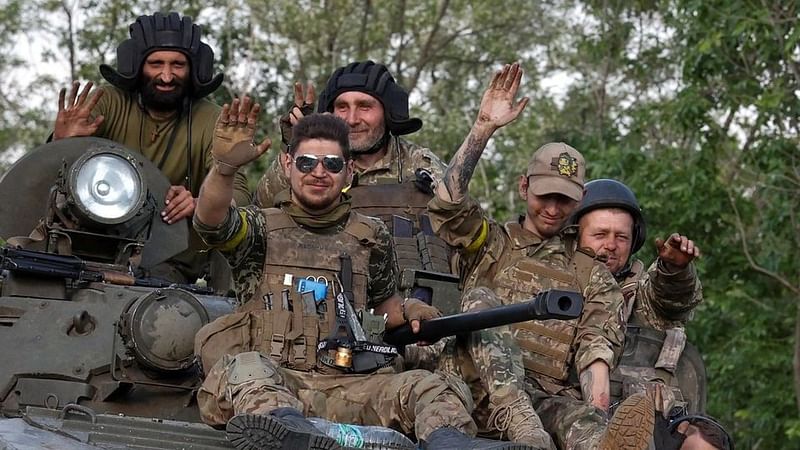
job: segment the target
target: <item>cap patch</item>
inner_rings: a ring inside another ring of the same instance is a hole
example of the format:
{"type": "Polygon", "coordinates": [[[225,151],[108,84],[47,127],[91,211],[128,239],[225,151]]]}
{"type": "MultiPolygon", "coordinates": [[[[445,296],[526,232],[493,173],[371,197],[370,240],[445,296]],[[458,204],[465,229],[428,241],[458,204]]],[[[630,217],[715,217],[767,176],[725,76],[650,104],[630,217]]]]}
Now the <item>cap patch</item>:
{"type": "Polygon", "coordinates": [[[578,163],[577,159],[566,152],[562,152],[559,156],[552,159],[551,166],[553,170],[557,171],[559,175],[567,177],[572,177],[577,175],[578,171],[578,163]]]}

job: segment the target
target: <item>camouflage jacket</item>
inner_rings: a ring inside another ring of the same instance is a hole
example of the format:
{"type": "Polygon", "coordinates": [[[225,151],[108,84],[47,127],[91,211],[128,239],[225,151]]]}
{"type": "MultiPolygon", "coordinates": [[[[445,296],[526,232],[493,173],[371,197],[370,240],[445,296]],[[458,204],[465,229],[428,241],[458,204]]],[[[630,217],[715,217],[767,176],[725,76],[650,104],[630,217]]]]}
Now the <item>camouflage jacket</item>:
{"type": "MultiPolygon", "coordinates": [[[[392,136],[388,144],[389,150],[384,157],[371,167],[366,169],[356,168],[354,184],[369,185],[387,183],[399,183],[414,179],[415,170],[419,168],[429,170],[435,179],[442,179],[446,166],[431,150],[412,143],[400,137],[392,136]]],[[[263,207],[270,207],[274,205],[274,199],[278,192],[288,189],[289,185],[277,157],[259,181],[254,200],[254,204],[263,207]]]]}
{"type": "MultiPolygon", "coordinates": [[[[460,203],[450,203],[436,197],[427,206],[435,232],[450,245],[459,249],[459,274],[464,283],[464,291],[474,287],[484,286],[497,291],[495,276],[505,268],[512,266],[525,257],[540,261],[563,272],[569,272],[571,256],[574,252],[577,236],[574,228],[546,240],[524,229],[516,231],[514,239],[507,231],[510,227],[523,228],[514,222],[503,226],[487,218],[477,202],[468,197],[460,203]]],[[[573,363],[578,374],[596,360],[602,360],[612,369],[621,350],[624,338],[623,296],[618,285],[604,265],[596,261],[592,266],[588,284],[583,291],[584,299],[584,312],[578,322],[574,345],[576,349],[573,363]]],[[[543,279],[519,280],[538,284],[537,288],[542,290],[550,288],[550,280],[543,279]]],[[[501,298],[502,302],[517,301],[522,299],[501,298]]]]}
{"type": "Polygon", "coordinates": [[[668,272],[663,262],[658,258],[645,272],[643,263],[639,260],[635,260],[623,279],[619,281],[622,288],[626,303],[626,315],[632,323],[643,325],[662,331],[672,328],[682,326],[691,318],[692,310],[703,300],[702,286],[697,276],[695,265],[691,264],[685,268],[674,273],[668,272]]]}
{"type": "MultiPolygon", "coordinates": [[[[220,250],[225,254],[232,269],[237,298],[242,305],[252,298],[261,281],[267,249],[265,238],[267,228],[265,216],[260,209],[254,206],[236,208],[231,207],[224,222],[217,227],[212,228],[200,223],[195,217],[194,226],[200,236],[207,244],[220,250]]],[[[376,219],[370,219],[375,221],[376,235],[376,243],[370,250],[368,279],[367,284],[367,308],[372,308],[393,295],[396,291],[394,253],[391,246],[391,238],[383,223],[376,219]]],[[[344,229],[347,219],[338,224],[319,232],[329,235],[333,238],[344,229]]]]}

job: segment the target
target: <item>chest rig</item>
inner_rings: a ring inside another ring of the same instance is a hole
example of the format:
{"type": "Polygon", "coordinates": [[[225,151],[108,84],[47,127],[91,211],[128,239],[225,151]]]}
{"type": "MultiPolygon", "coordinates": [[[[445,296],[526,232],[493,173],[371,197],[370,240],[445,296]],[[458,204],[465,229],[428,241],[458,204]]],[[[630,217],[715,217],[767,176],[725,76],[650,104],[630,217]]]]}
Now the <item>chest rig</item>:
{"type": "Polygon", "coordinates": [[[625,301],[625,311],[628,322],[626,329],[624,348],[619,362],[610,375],[611,391],[611,402],[619,402],[636,392],[644,392],[649,384],[662,383],[670,388],[676,400],[676,407],[682,408],[691,413],[701,413],[705,411],[707,377],[703,360],[697,348],[687,341],[684,327],[672,327],[663,331],[654,328],[635,313],[636,299],[639,283],[645,273],[645,267],[641,261],[636,260],[631,267],[632,275],[619,282],[625,301]]]}
{"type": "Polygon", "coordinates": [[[382,178],[375,184],[354,186],[347,192],[351,197],[352,209],[362,214],[379,218],[385,223],[392,237],[398,269],[398,287],[405,296],[419,298],[434,305],[446,314],[460,312],[459,300],[458,277],[451,274],[450,263],[451,250],[445,242],[434,234],[427,211],[427,204],[433,195],[422,191],[415,180],[409,180],[398,183],[396,178],[382,178]]]}
{"type": "MultiPolygon", "coordinates": [[[[550,289],[560,289],[581,294],[587,284],[594,262],[593,256],[579,251],[569,255],[562,249],[542,258],[535,255],[547,245],[547,241],[525,245],[521,235],[529,233],[518,223],[507,223],[503,229],[511,244],[502,249],[498,238],[488,249],[483,259],[494,263],[493,279],[487,279],[479,282],[492,286],[497,296],[506,304],[527,300],[542,291],[550,289]]],[[[578,319],[566,320],[533,320],[512,325],[514,338],[521,351],[526,376],[535,379],[547,392],[556,393],[572,385],[568,380],[575,349],[573,344],[577,331],[578,319]]],[[[479,280],[472,280],[473,285],[479,280]]],[[[568,241],[567,248],[571,248],[568,241]]]]}
{"type": "Polygon", "coordinates": [[[366,217],[352,212],[342,232],[327,234],[315,233],[299,227],[288,214],[277,208],[261,210],[266,217],[266,254],[261,282],[254,297],[242,306],[241,311],[250,311],[250,344],[252,349],[268,356],[283,366],[297,370],[330,369],[321,365],[317,350],[319,341],[331,335],[337,325],[337,296],[348,291],[352,310],[363,311],[366,306],[370,248],[376,245],[375,232],[366,217]],[[313,292],[298,293],[298,283],[308,277],[318,280],[326,280],[327,288],[323,298],[315,298],[313,292]],[[343,259],[348,261],[351,280],[340,280],[343,259]]]}

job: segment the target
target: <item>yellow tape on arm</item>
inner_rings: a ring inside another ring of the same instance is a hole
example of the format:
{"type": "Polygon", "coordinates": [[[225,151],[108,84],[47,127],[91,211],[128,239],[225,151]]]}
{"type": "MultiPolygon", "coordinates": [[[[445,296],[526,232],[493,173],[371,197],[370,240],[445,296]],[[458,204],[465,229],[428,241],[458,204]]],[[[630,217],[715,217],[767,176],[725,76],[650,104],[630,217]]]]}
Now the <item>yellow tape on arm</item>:
{"type": "Polygon", "coordinates": [[[247,223],[245,212],[239,209],[238,213],[240,217],[241,221],[241,225],[239,229],[233,237],[229,240],[217,247],[222,252],[232,252],[245,238],[247,234],[248,228],[248,221],[247,223]]]}
{"type": "Polygon", "coordinates": [[[482,247],[486,240],[488,235],[488,223],[485,218],[482,222],[480,231],[475,239],[470,245],[465,248],[465,252],[472,253],[478,250],[482,247]]]}

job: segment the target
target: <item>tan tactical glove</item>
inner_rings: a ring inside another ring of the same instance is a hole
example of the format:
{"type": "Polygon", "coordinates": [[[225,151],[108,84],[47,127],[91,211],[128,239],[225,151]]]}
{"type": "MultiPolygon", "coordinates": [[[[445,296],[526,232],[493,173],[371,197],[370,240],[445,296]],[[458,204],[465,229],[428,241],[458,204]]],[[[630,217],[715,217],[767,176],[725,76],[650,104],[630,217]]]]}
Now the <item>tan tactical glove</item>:
{"type": "Polygon", "coordinates": [[[211,153],[218,173],[228,176],[235,174],[239,167],[259,157],[269,145],[262,149],[267,141],[258,146],[253,142],[255,127],[260,111],[260,105],[252,103],[249,97],[245,96],[242,100],[235,99],[230,106],[225,104],[216,123],[211,153]]]}
{"type": "Polygon", "coordinates": [[[403,318],[409,323],[415,320],[421,321],[436,318],[442,315],[438,309],[416,298],[410,297],[409,298],[405,298],[402,304],[403,318]]]}

